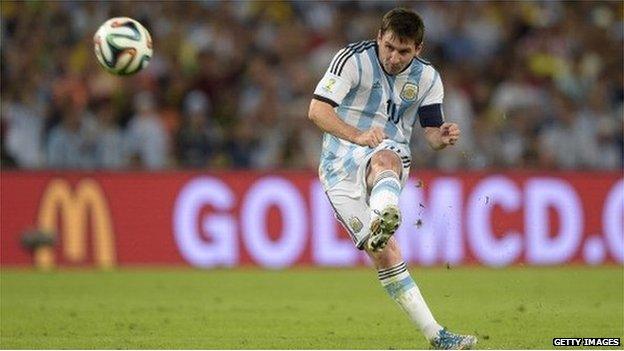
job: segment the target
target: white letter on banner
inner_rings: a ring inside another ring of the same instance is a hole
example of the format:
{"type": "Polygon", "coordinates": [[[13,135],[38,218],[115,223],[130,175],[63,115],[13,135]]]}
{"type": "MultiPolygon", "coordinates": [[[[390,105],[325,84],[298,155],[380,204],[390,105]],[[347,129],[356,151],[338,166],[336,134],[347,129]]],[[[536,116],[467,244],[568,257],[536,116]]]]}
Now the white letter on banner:
{"type": "Polygon", "coordinates": [[[289,181],[276,177],[266,177],[257,181],[248,191],[241,210],[241,218],[243,242],[251,256],[262,266],[273,268],[280,268],[289,266],[296,262],[305,248],[307,224],[306,215],[306,205],[299,191],[289,181]],[[267,212],[272,205],[277,206],[280,211],[283,225],[283,229],[279,239],[275,242],[268,237],[266,221],[267,212]]]}
{"type": "MultiPolygon", "coordinates": [[[[431,183],[430,200],[426,205],[422,199],[422,192],[420,188],[415,192],[419,202],[408,205],[422,210],[422,226],[415,231],[417,244],[416,257],[419,263],[425,265],[434,265],[442,260],[454,264],[460,263],[464,256],[463,241],[461,235],[462,190],[460,182],[454,178],[439,178],[431,183]]],[[[415,223],[406,223],[403,225],[412,225],[415,223]]],[[[403,230],[410,230],[410,227],[403,230]]]]}
{"type": "Polygon", "coordinates": [[[536,178],[528,181],[526,185],[525,224],[525,229],[527,237],[527,245],[526,256],[529,264],[557,264],[570,260],[578,249],[582,239],[583,213],[578,195],[574,189],[562,179],[536,178]],[[550,237],[549,209],[551,206],[559,215],[560,230],[555,237],[550,237]]]}
{"type": "Polygon", "coordinates": [[[313,225],[311,229],[312,235],[312,256],[315,262],[320,265],[331,266],[352,266],[356,264],[358,251],[355,247],[355,244],[348,238],[341,240],[338,236],[336,219],[331,205],[319,181],[318,180],[311,183],[310,192],[311,207],[312,213],[311,213],[313,225]]]}
{"type": "Polygon", "coordinates": [[[624,180],[621,180],[613,186],[606,199],[602,215],[602,224],[606,241],[610,251],[616,262],[624,263],[624,180]]]}
{"type": "Polygon", "coordinates": [[[230,214],[212,214],[202,219],[201,226],[203,232],[198,232],[198,224],[201,209],[209,204],[217,210],[227,211],[232,209],[235,201],[234,196],[228,186],[220,180],[209,177],[199,177],[187,183],[180,192],[174,204],[173,227],[175,240],[183,258],[193,266],[206,268],[220,265],[231,266],[238,264],[238,250],[235,221],[230,214]],[[209,233],[211,241],[202,238],[202,233],[206,237],[209,233]]]}
{"type": "Polygon", "coordinates": [[[395,235],[401,249],[403,260],[407,263],[415,262],[416,251],[418,244],[418,238],[422,232],[421,225],[416,222],[421,219],[424,213],[424,204],[422,188],[416,188],[416,181],[409,179],[403,189],[399,200],[402,218],[402,222],[395,235]]]}
{"type": "Polygon", "coordinates": [[[495,205],[500,205],[506,212],[517,211],[521,204],[519,188],[510,180],[501,176],[493,176],[484,179],[475,187],[469,200],[467,206],[468,235],[470,247],[478,260],[488,265],[495,266],[505,266],[515,261],[520,255],[522,248],[522,239],[520,234],[516,232],[506,232],[503,238],[497,239],[492,231],[492,223],[491,212],[495,205]]]}
{"type": "Polygon", "coordinates": [[[433,181],[431,196],[429,203],[433,212],[434,222],[434,233],[437,240],[437,245],[438,257],[451,264],[459,264],[463,260],[464,254],[464,244],[461,231],[462,195],[462,187],[460,181],[454,178],[440,178],[433,181]]]}

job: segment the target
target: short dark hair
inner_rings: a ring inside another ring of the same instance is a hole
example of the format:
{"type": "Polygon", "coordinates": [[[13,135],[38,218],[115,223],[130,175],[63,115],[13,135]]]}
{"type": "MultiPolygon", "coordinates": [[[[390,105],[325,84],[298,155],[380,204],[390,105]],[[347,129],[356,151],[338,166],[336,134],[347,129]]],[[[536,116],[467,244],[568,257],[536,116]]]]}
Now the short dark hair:
{"type": "Polygon", "coordinates": [[[414,11],[404,8],[394,8],[388,12],[383,16],[380,31],[381,35],[382,35],[389,30],[398,37],[400,41],[413,40],[416,46],[422,44],[424,33],[424,24],[420,16],[414,11]]]}

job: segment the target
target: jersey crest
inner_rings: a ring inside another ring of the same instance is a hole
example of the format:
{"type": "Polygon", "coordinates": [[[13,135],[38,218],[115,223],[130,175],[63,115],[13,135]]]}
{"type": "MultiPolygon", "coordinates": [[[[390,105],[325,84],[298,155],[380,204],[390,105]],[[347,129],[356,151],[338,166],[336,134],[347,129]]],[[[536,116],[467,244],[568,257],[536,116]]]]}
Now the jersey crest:
{"type": "Polygon", "coordinates": [[[412,82],[406,82],[403,86],[401,90],[400,95],[401,99],[407,102],[412,102],[416,101],[418,94],[418,85],[412,82]]]}

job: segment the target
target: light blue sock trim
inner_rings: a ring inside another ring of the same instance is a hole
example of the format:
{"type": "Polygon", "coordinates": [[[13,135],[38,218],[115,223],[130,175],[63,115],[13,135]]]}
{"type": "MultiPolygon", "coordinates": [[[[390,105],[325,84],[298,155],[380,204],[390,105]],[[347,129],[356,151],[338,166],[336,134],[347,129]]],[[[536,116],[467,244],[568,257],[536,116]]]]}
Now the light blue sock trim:
{"type": "Polygon", "coordinates": [[[390,296],[394,299],[396,299],[402,294],[406,291],[416,286],[416,285],[411,276],[409,276],[399,281],[394,282],[384,286],[384,288],[390,296]]]}
{"type": "Polygon", "coordinates": [[[385,190],[393,193],[397,195],[397,196],[400,194],[401,188],[400,182],[396,179],[392,178],[384,178],[379,181],[373,188],[371,192],[371,196],[374,193],[385,190]]]}

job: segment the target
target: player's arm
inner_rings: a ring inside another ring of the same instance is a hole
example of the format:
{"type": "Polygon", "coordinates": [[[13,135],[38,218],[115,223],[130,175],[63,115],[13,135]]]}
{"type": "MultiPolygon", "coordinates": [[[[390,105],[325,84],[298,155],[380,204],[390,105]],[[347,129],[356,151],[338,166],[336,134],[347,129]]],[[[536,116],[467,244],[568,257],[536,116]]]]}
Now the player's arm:
{"type": "Polygon", "coordinates": [[[367,131],[363,132],[343,121],[336,112],[335,109],[342,101],[349,91],[354,87],[359,79],[359,71],[353,56],[346,47],[337,53],[331,63],[327,71],[315,89],[313,98],[310,105],[308,116],[320,129],[337,137],[359,145],[365,146],[376,147],[385,137],[383,131],[379,128],[374,128],[367,131]]]}
{"type": "Polygon", "coordinates": [[[367,131],[363,132],[352,126],[344,122],[336,113],[333,106],[328,102],[320,100],[316,96],[312,100],[310,106],[308,116],[320,129],[337,137],[362,146],[376,147],[385,137],[381,128],[373,128],[367,131]]]}
{"type": "Polygon", "coordinates": [[[439,75],[435,74],[432,84],[419,108],[418,113],[421,126],[425,129],[424,134],[427,141],[430,147],[436,150],[442,149],[449,145],[454,145],[459,139],[461,132],[457,124],[444,121],[444,116],[442,106],[444,93],[442,83],[439,75]]]}

